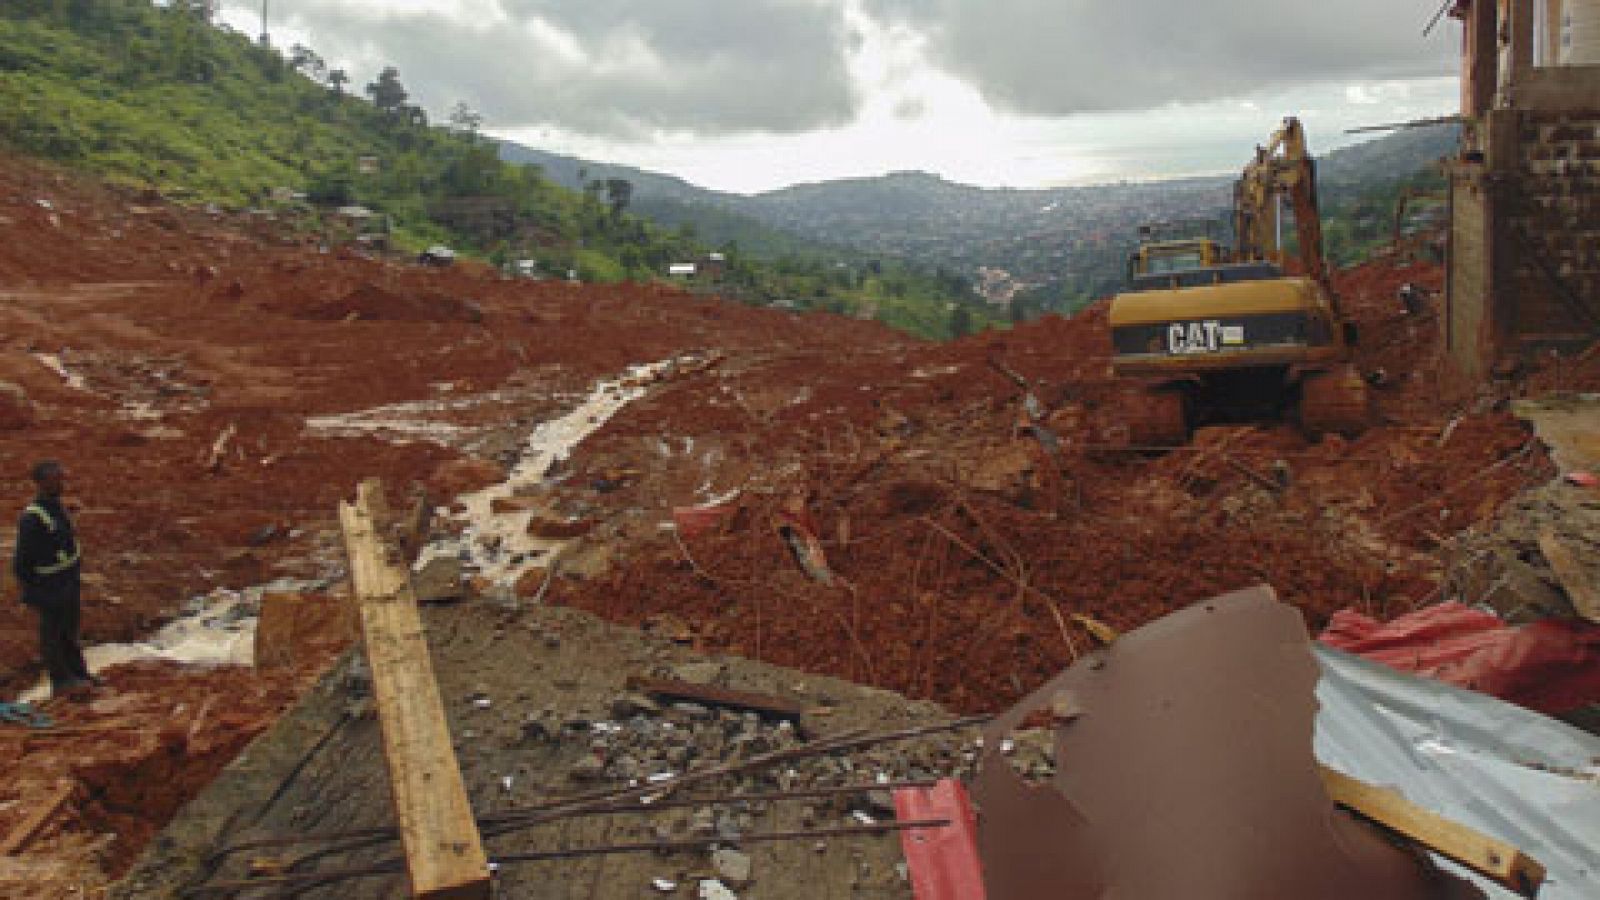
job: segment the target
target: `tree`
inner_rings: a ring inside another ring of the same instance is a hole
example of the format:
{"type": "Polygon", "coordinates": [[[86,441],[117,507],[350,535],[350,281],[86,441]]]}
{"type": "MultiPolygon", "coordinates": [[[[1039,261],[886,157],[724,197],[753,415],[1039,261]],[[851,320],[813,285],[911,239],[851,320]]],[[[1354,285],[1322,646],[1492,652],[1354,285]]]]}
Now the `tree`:
{"type": "Polygon", "coordinates": [[[327,83],[336,95],[342,96],[344,92],[344,85],[350,83],[350,78],[344,70],[339,68],[335,68],[328,72],[326,78],[327,83]]]}
{"type": "Polygon", "coordinates": [[[215,64],[209,44],[210,30],[203,20],[201,11],[204,7],[193,0],[179,0],[165,9],[166,24],[167,60],[174,77],[182,81],[197,82],[208,82],[214,74],[215,64]]]}
{"type": "Polygon", "coordinates": [[[613,178],[605,180],[604,184],[611,210],[613,219],[619,219],[630,203],[633,187],[632,183],[626,179],[613,178]]]}
{"type": "Polygon", "coordinates": [[[290,49],[289,66],[293,70],[319,82],[330,76],[324,60],[312,49],[302,44],[297,43],[290,49]]]}
{"type": "Polygon", "coordinates": [[[483,122],[483,116],[474,110],[464,101],[458,101],[452,108],[449,114],[449,121],[453,129],[475,140],[483,122]]]}
{"type": "Polygon", "coordinates": [[[400,82],[397,67],[389,66],[383,69],[375,81],[367,85],[365,91],[379,110],[391,115],[401,115],[405,110],[408,93],[400,82]]]}

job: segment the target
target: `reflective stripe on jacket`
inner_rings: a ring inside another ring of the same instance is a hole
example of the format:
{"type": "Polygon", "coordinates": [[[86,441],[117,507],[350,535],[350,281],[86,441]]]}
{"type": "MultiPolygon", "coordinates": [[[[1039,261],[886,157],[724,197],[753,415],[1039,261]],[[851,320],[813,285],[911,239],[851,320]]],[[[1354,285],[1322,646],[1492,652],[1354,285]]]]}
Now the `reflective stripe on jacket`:
{"type": "Polygon", "coordinates": [[[35,503],[31,503],[24,510],[25,514],[33,514],[41,520],[48,530],[53,533],[57,531],[57,524],[53,516],[39,504],[35,503]]]}
{"type": "Polygon", "coordinates": [[[76,549],[70,554],[63,550],[57,550],[57,562],[47,565],[36,566],[35,570],[38,575],[47,576],[58,574],[74,566],[79,562],[80,554],[76,549]]]}

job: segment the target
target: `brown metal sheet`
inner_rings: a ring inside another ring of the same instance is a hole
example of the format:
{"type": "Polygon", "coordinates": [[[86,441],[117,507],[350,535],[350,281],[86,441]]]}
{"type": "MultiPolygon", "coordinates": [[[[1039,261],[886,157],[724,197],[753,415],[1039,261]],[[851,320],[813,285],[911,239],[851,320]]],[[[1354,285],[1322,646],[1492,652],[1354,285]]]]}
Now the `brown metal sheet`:
{"type": "Polygon", "coordinates": [[[1481,897],[1473,887],[1442,874],[1337,807],[1323,788],[1312,749],[1318,671],[1301,616],[1264,586],[1206,601],[1152,623],[1081,660],[986,728],[984,765],[972,791],[980,813],[979,842],[990,900],[1109,898],[1120,900],[1275,900],[1292,897],[1301,900],[1418,900],[1422,898],[1481,897]],[[1001,742],[1025,721],[1035,721],[1065,703],[1077,715],[1055,718],[1055,777],[1044,785],[1029,785],[1006,763],[1001,742]]]}

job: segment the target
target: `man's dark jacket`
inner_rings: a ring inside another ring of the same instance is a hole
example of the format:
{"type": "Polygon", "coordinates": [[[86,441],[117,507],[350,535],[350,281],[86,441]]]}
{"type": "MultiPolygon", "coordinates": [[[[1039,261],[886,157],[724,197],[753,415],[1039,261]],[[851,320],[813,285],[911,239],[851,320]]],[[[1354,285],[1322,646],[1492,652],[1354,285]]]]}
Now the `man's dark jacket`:
{"type": "Polygon", "coordinates": [[[80,588],[79,550],[72,522],[58,498],[39,496],[24,511],[19,522],[16,550],[13,562],[13,572],[22,586],[22,601],[32,606],[45,606],[76,598],[80,588]]]}

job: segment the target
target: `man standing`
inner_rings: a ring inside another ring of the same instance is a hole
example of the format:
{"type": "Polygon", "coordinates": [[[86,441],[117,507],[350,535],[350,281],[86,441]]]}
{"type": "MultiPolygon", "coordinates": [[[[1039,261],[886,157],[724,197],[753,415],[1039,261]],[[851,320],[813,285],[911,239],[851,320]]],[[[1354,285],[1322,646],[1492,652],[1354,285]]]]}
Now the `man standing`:
{"type": "Polygon", "coordinates": [[[34,501],[24,509],[19,523],[13,571],[22,586],[22,601],[38,613],[40,649],[51,683],[53,696],[80,695],[96,682],[88,671],[78,641],[80,617],[80,552],[73,525],[61,501],[66,476],[60,463],[45,460],[33,466],[32,477],[38,489],[34,501]]]}

